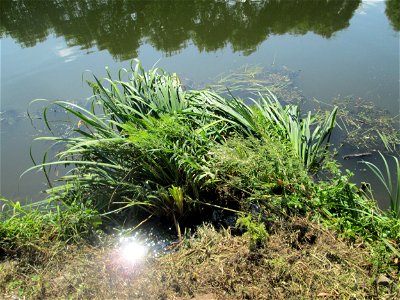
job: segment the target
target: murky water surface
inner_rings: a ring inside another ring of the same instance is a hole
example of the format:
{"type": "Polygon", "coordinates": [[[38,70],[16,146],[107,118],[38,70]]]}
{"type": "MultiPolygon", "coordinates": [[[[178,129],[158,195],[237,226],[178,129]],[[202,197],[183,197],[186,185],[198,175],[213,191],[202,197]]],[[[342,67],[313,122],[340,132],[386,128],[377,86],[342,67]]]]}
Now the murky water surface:
{"type": "MultiPolygon", "coordinates": [[[[146,68],[158,66],[181,75],[185,82],[196,87],[214,83],[224,74],[235,72],[245,65],[262,67],[271,75],[275,69],[277,78],[290,80],[291,96],[330,103],[336,98],[347,98],[369,101],[393,117],[399,113],[399,43],[400,17],[397,0],[377,1],[341,0],[245,1],[170,1],[58,0],[36,1],[20,0],[14,1],[2,0],[0,15],[1,53],[1,195],[15,199],[40,199],[42,190],[46,188],[43,174],[30,173],[20,178],[21,173],[32,165],[30,154],[39,162],[46,145],[32,141],[36,137],[48,133],[36,118],[42,104],[36,102],[29,107],[35,128],[26,114],[30,102],[35,98],[58,99],[79,102],[90,96],[90,90],[81,79],[91,75],[83,71],[89,70],[99,76],[105,75],[105,65],[115,74],[120,67],[129,67],[130,59],[138,57],[146,68]]],[[[355,160],[344,161],[345,166],[356,172],[356,181],[372,180],[355,160]]]]}

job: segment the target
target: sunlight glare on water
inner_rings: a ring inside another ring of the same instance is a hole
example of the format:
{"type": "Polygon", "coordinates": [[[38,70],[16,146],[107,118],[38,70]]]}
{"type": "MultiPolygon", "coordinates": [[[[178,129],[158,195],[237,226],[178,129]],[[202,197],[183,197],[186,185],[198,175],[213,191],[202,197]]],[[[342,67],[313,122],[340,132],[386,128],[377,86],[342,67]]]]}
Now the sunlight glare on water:
{"type": "Polygon", "coordinates": [[[149,251],[148,247],[147,247],[138,240],[135,238],[129,238],[123,237],[120,241],[120,255],[123,261],[129,264],[133,264],[134,265],[143,262],[147,255],[149,251]]]}

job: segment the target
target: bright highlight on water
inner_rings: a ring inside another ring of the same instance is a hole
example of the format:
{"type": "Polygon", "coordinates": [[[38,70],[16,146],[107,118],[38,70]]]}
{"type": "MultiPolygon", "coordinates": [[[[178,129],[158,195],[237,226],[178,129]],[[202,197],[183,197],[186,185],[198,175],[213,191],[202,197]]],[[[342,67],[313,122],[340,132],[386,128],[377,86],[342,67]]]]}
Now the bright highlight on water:
{"type": "Polygon", "coordinates": [[[135,239],[123,238],[121,239],[120,254],[121,258],[128,263],[133,264],[137,264],[143,261],[148,253],[149,249],[144,245],[140,243],[141,242],[135,239]]]}

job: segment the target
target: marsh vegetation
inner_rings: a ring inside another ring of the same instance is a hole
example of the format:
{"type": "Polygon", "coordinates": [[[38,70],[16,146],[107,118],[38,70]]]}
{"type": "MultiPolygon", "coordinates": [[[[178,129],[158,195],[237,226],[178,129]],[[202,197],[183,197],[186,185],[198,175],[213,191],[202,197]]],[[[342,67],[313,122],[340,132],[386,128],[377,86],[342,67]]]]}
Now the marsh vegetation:
{"type": "Polygon", "coordinates": [[[5,295],[19,294],[35,297],[55,297],[55,290],[61,286],[66,297],[108,297],[117,291],[87,279],[94,269],[86,259],[61,266],[55,259],[69,260],[64,249],[69,249],[79,257],[102,257],[98,264],[117,286],[124,285],[120,297],[126,297],[131,288],[139,292],[134,297],[191,297],[211,289],[218,298],[228,297],[260,299],[265,294],[254,284],[253,271],[263,288],[273,288],[277,298],[297,297],[296,290],[306,297],[314,297],[328,290],[327,294],[366,297],[399,295],[399,245],[400,238],[399,199],[400,177],[398,161],[395,185],[391,182],[389,166],[383,171],[369,163],[368,165],[387,187],[392,209],[388,212],[381,211],[365,189],[351,183],[351,172],[343,173],[330,153],[330,139],[338,113],[337,107],[318,116],[301,112],[299,106],[292,104],[283,105],[268,89],[245,101],[232,95],[222,96],[211,89],[195,90],[185,89],[178,76],[159,69],[144,70],[139,61],[132,61],[131,70],[122,69],[114,80],[109,71],[103,80],[95,76],[88,83],[94,92],[87,105],[80,106],[64,101],[49,102],[43,112],[43,121],[51,132],[53,124],[47,112],[55,106],[67,112],[74,135],[41,137],[36,140],[50,142],[60,150],[52,160],[46,152],[41,162],[26,172],[41,171],[47,176],[55,166],[68,166],[68,172],[50,184],[47,198],[33,206],[22,206],[17,202],[3,199],[0,232],[1,269],[6,275],[0,278],[0,287],[5,295]],[[158,226],[173,227],[178,243],[170,254],[148,262],[150,270],[130,271],[102,261],[107,254],[100,248],[89,249],[90,245],[110,246],[110,227],[150,224],[150,219],[157,220],[158,226]],[[165,288],[152,290],[147,283],[165,281],[165,288]],[[48,277],[51,272],[64,273],[62,278],[54,281],[48,277]],[[327,272],[328,265],[335,274],[345,274],[335,280],[327,272]],[[348,286],[348,278],[358,274],[353,287],[348,286]],[[215,227],[201,227],[196,232],[196,224],[211,223],[215,227]],[[298,266],[306,261],[310,269],[304,272],[298,266]],[[86,275],[71,279],[68,271],[86,275]],[[226,268],[218,278],[216,266],[226,268]],[[266,267],[273,276],[268,278],[262,272],[266,267]],[[185,271],[189,265],[194,266],[191,274],[185,271]],[[65,282],[71,282],[72,290],[68,291],[65,282]],[[325,243],[339,248],[329,250],[325,243]],[[302,282],[303,274],[311,282],[302,282]],[[350,262],[353,256],[357,258],[355,265],[350,262]],[[286,289],[282,282],[289,282],[286,289]]]}

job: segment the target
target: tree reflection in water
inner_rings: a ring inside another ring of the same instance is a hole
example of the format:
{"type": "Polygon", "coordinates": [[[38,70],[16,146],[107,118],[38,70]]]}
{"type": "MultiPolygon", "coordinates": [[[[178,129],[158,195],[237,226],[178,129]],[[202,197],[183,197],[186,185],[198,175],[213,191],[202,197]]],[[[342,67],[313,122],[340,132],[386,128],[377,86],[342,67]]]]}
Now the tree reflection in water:
{"type": "Polygon", "coordinates": [[[386,0],[386,7],[385,12],[392,26],[395,31],[400,31],[400,0],[386,0]]]}
{"type": "Polygon", "coordinates": [[[101,50],[107,50],[117,59],[123,60],[137,56],[139,47],[144,43],[149,43],[158,50],[170,55],[184,49],[190,41],[201,51],[214,51],[230,44],[233,50],[242,52],[246,55],[255,51],[258,45],[272,35],[290,34],[301,35],[312,32],[328,39],[336,32],[348,27],[350,19],[361,2],[360,0],[345,0],[329,1],[311,0],[281,1],[277,0],[251,1],[183,1],[165,0],[161,1],[133,0],[74,0],[66,1],[52,0],[42,1],[20,0],[2,0],[2,8],[0,14],[0,36],[10,36],[24,47],[30,47],[45,40],[50,34],[64,37],[69,46],[79,46],[85,49],[96,46],[101,50]]]}

